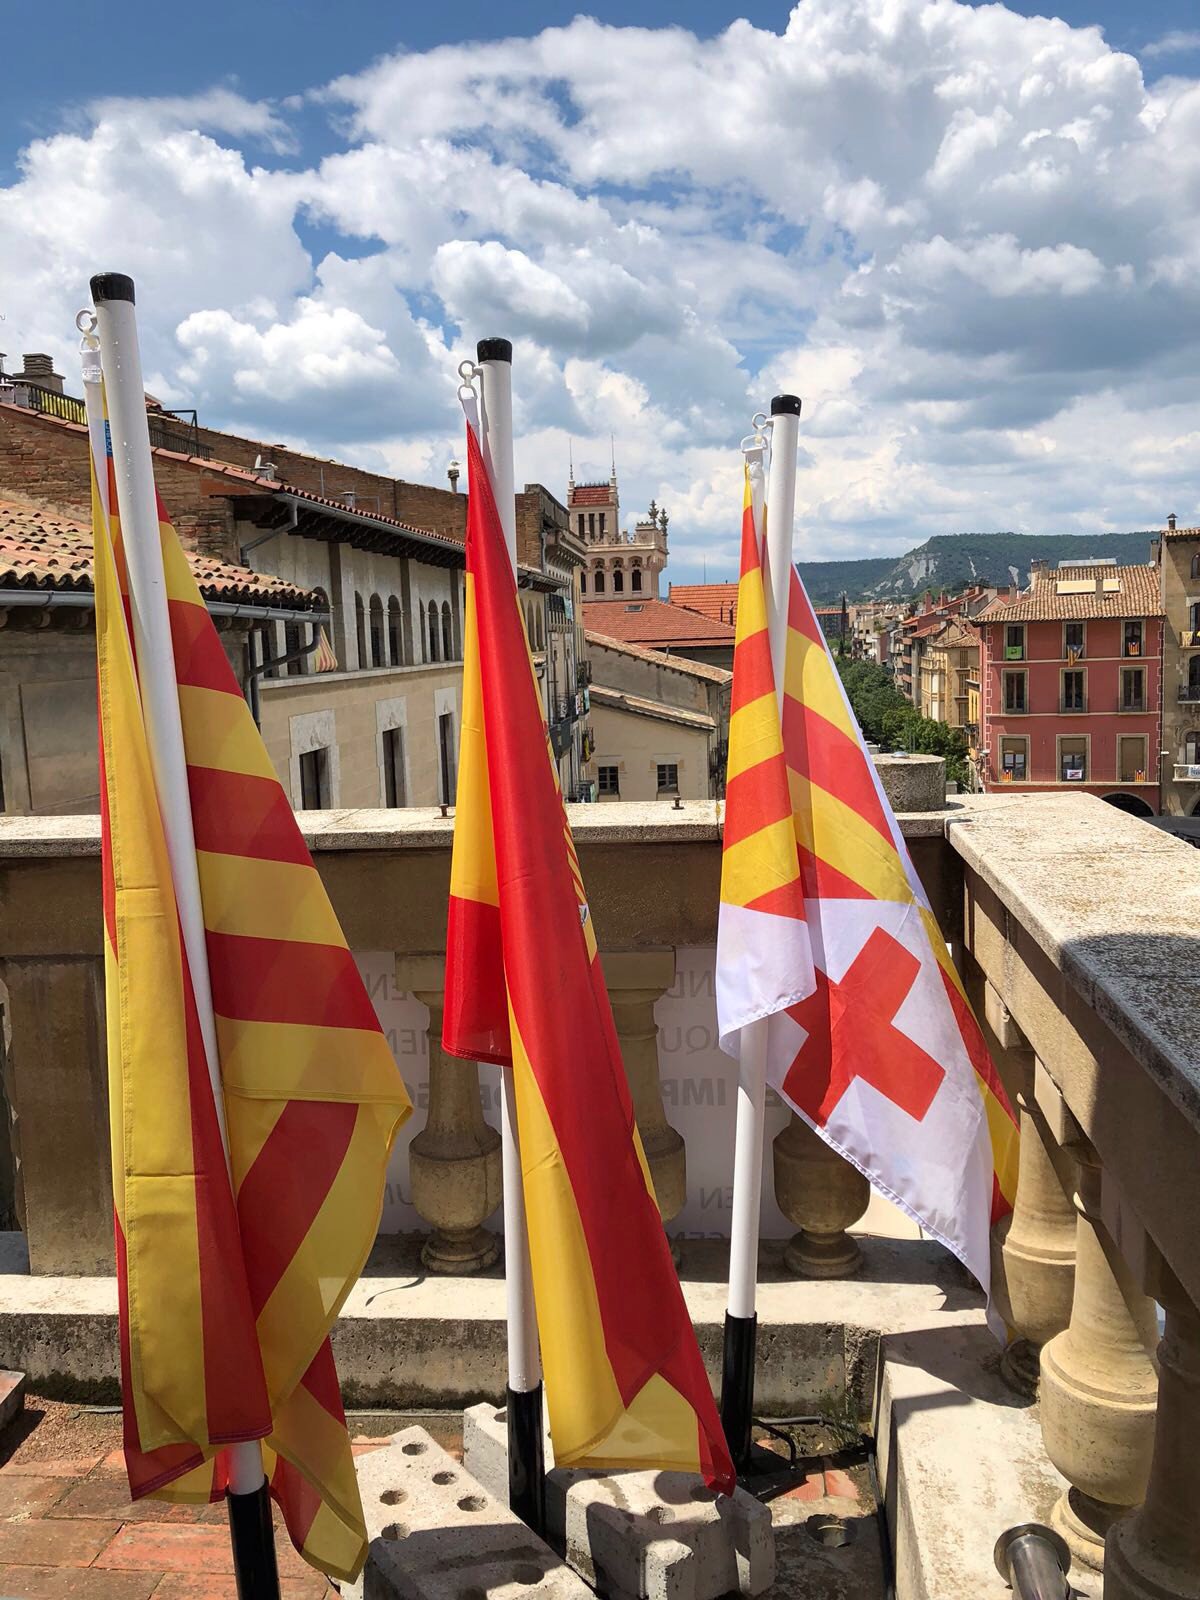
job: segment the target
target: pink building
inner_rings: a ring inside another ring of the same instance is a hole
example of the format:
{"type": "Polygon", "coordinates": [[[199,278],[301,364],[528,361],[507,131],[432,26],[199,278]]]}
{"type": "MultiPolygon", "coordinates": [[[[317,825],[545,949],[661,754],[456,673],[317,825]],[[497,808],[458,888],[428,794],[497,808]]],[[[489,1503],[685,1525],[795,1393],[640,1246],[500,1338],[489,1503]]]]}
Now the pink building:
{"type": "Polygon", "coordinates": [[[1161,680],[1163,614],[1156,568],[1100,560],[1051,568],[1034,563],[1029,591],[1013,599],[997,599],[976,618],[981,638],[980,772],[985,789],[1080,790],[1100,796],[1137,815],[1152,815],[1160,810],[1161,680]]]}

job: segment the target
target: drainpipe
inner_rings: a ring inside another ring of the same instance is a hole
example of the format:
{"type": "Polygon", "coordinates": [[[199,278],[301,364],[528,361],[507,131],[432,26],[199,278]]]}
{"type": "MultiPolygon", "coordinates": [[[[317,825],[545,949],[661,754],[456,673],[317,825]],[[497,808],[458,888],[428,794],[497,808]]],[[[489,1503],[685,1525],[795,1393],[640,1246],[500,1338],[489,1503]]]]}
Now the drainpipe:
{"type": "Polygon", "coordinates": [[[320,646],[319,623],[314,623],[311,641],[291,651],[266,659],[260,663],[255,663],[257,648],[254,642],[256,630],[252,630],[247,645],[248,670],[247,675],[247,699],[256,727],[261,728],[259,680],[268,671],[311,655],[320,646]]]}

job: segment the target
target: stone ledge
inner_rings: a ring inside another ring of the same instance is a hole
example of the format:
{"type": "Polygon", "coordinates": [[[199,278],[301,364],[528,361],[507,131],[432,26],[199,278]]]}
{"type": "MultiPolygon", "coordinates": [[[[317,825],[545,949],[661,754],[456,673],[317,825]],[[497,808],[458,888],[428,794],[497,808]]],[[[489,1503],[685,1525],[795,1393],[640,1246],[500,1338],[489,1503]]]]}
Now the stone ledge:
{"type": "MultiPolygon", "coordinates": [[[[759,1296],[759,1410],[769,1416],[850,1403],[863,1419],[871,1414],[880,1333],[938,1326],[950,1328],[979,1321],[981,1298],[951,1256],[934,1242],[863,1237],[864,1269],[847,1280],[796,1280],[782,1268],[782,1241],[763,1242],[759,1296]]],[[[500,1403],[504,1392],[506,1347],[504,1281],[497,1268],[476,1278],[430,1277],[419,1267],[418,1240],[394,1238],[379,1241],[332,1334],[346,1404],[352,1407],[462,1407],[485,1399],[500,1403]]],[[[32,1276],[18,1271],[0,1275],[0,1339],[9,1365],[26,1371],[32,1388],[54,1396],[102,1402],[118,1399],[116,1279],[32,1276]]],[[[719,1375],[726,1294],[727,1249],[716,1242],[685,1241],[682,1273],[685,1296],[714,1385],[719,1375]]]]}
{"type": "MultiPolygon", "coordinates": [[[[716,801],[685,801],[678,810],[669,802],[613,802],[566,806],[575,839],[586,845],[720,843],[725,805],[716,801]]],[[[453,836],[453,807],[445,818],[437,807],[311,811],[296,814],[303,836],[313,853],[340,851],[450,850],[453,836]]],[[[0,816],[0,860],[8,859],[98,856],[100,849],[100,821],[96,813],[62,816],[0,816]]],[[[949,798],[941,809],[898,814],[898,820],[905,837],[941,837],[950,824],[994,807],[1028,804],[1031,797],[966,795],[949,798]]],[[[1075,803],[1088,797],[1069,796],[1064,798],[1075,803]]]]}

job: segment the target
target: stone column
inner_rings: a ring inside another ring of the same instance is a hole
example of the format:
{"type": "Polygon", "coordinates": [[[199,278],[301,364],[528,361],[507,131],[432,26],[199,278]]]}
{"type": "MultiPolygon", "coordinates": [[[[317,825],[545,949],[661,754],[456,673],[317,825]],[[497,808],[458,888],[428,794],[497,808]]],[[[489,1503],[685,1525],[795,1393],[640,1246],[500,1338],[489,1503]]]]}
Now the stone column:
{"type": "Polygon", "coordinates": [[[1200,1427],[1200,1313],[1168,1270],[1155,1290],[1166,1314],[1165,1334],[1158,1348],[1160,1384],[1152,1463],[1144,1505],[1110,1530],[1106,1547],[1104,1600],[1200,1600],[1200,1451],[1196,1450],[1200,1427]]]}
{"type": "Polygon", "coordinates": [[[773,1141],[774,1184],[777,1202],[785,1216],[800,1230],[786,1244],[783,1258],[790,1271],[809,1277],[836,1277],[854,1274],[862,1264],[861,1249],[846,1230],[865,1214],[870,1198],[870,1184],[857,1169],[831,1149],[798,1115],[792,1113],[788,1124],[773,1141]]]}
{"type": "Polygon", "coordinates": [[[481,1225],[499,1207],[502,1197],[500,1133],[485,1122],[480,1102],[478,1064],[445,1055],[441,1047],[444,995],[444,958],[440,955],[398,956],[395,975],[398,986],[409,991],[429,1009],[429,1103],[425,1126],[410,1143],[410,1179],[413,1205],[433,1230],[421,1249],[422,1263],[434,1274],[470,1274],[486,1269],[499,1257],[500,1239],[481,1225]]]}
{"type": "Polygon", "coordinates": [[[1040,1348],[1069,1325],[1074,1284],[1077,1219],[1064,1157],[1035,1094],[1035,1076],[1046,1072],[1027,1049],[1021,1052],[1025,1082],[1016,1098],[1020,1136],[1018,1182],[1012,1215],[998,1225],[993,1235],[993,1296],[1001,1314],[1017,1336],[1004,1352],[1000,1369],[1011,1387],[1031,1397],[1037,1391],[1040,1348]]]}
{"type": "Polygon", "coordinates": [[[21,1168],[30,1269],[34,1274],[108,1276],[114,1272],[110,1141],[107,1096],[103,962],[94,957],[56,958],[5,959],[0,968],[7,991],[12,1034],[6,1085],[21,1126],[21,1168]]]}
{"type": "Polygon", "coordinates": [[[1103,1569],[1105,1536],[1115,1520],[1144,1499],[1153,1443],[1157,1378],[1151,1356],[1157,1337],[1155,1303],[1141,1292],[1103,1223],[1101,1211],[1101,1170],[1096,1152],[1085,1139],[1075,1149],[1079,1162],[1076,1201],[1078,1219],[1075,1283],[1069,1326],[1043,1347],[1041,1358],[1040,1403],[1043,1440],[1048,1456],[1070,1484],[1050,1516],[1078,1560],[1097,1571],[1103,1569]]]}
{"type": "Polygon", "coordinates": [[[641,1140],[654,1183],[656,1199],[665,1225],[670,1223],[683,1207],[686,1195],[686,1155],[683,1137],[669,1124],[663,1104],[658,1060],[658,1029],[654,1014],[654,1006],[675,981],[675,950],[649,948],[645,950],[602,952],[601,960],[641,1140]]]}

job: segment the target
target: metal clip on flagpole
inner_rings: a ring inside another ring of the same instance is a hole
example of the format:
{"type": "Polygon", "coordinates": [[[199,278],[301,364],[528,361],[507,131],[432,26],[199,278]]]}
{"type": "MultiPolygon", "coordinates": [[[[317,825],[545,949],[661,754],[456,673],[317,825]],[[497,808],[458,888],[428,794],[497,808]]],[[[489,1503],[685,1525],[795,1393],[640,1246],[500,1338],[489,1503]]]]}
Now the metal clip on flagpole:
{"type": "MultiPolygon", "coordinates": [[[[179,703],[135,313],[134,281],[122,273],[104,273],[91,278],[112,444],[113,469],[122,532],[146,734],[166,840],[184,947],[187,957],[219,1129],[228,1166],[229,1150],[179,703]]],[[[228,1509],[239,1600],[277,1600],[279,1589],[270,1500],[258,1441],[228,1445],[229,1473],[228,1509]]]]}
{"type": "MultiPolygon", "coordinates": [[[[508,1362],[508,1378],[506,1402],[510,1509],[537,1533],[545,1533],[545,1481],[541,1363],[533,1292],[518,1129],[510,1071],[501,1068],[501,1119],[508,1362]]],[[[481,445],[512,567],[516,576],[516,536],[512,409],[512,345],[504,338],[479,340],[477,354],[481,394],[481,445]]]]}
{"type": "MultiPolygon", "coordinates": [[[[721,1418],[732,1458],[740,1476],[751,1466],[757,1320],[756,1297],[760,1209],[764,1147],[768,1021],[764,1018],[743,1030],[738,1077],[728,1299],[724,1330],[721,1418]]],[[[772,399],[770,420],[755,418],[756,435],[743,446],[750,469],[752,502],[756,528],[761,527],[763,426],[771,427],[771,462],[767,490],[763,569],[768,634],[779,710],[782,721],[800,400],[789,394],[772,399]]]]}

